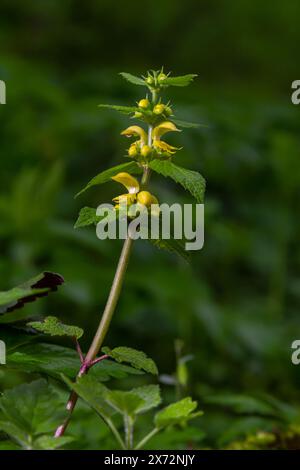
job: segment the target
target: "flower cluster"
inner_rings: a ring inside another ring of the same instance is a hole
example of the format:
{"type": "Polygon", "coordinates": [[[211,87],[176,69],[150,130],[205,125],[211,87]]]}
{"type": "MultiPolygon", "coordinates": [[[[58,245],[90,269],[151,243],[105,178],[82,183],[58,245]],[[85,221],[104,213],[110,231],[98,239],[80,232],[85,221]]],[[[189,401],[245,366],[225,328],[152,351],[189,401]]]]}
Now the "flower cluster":
{"type": "Polygon", "coordinates": [[[142,163],[146,163],[155,158],[165,158],[169,159],[179,148],[173,146],[164,141],[161,140],[161,137],[168,132],[181,132],[172,121],[164,121],[153,128],[152,132],[147,134],[144,129],[139,126],[131,126],[124,130],[121,134],[127,137],[138,137],[138,140],[131,144],[128,150],[129,157],[133,158],[142,163]]]}
{"type": "Polygon", "coordinates": [[[133,204],[140,204],[148,208],[149,208],[153,205],[159,204],[157,198],[148,191],[144,190],[140,191],[140,185],[137,179],[128,173],[124,172],[121,172],[111,178],[113,180],[121,184],[127,189],[127,193],[118,196],[112,199],[115,204],[115,209],[119,211],[122,206],[126,209],[125,210],[133,204]]]}

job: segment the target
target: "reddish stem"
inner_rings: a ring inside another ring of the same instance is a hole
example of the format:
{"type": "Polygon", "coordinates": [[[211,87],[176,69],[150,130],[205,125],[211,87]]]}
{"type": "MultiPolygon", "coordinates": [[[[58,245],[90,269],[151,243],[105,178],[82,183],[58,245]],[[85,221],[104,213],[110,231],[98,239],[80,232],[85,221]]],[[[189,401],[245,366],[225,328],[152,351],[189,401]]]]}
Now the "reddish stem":
{"type": "MultiPolygon", "coordinates": [[[[64,422],[64,423],[57,428],[54,435],[55,438],[61,437],[64,433],[69,423],[73,409],[74,409],[77,402],[78,396],[76,392],[72,391],[66,406],[66,408],[69,412],[69,415],[64,422]]],[[[83,355],[79,344],[76,339],[76,345],[79,356],[82,364],[78,373],[76,378],[78,378],[88,373],[89,369],[98,363],[108,358],[108,355],[104,355],[98,358],[96,358],[91,361],[86,361],[83,355]]]]}

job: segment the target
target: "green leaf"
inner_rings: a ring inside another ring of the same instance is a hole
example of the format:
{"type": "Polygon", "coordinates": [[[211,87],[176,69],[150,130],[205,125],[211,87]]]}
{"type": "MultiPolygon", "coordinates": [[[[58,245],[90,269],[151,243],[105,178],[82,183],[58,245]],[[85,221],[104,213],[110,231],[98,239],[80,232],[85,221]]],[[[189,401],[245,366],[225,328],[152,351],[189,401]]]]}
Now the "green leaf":
{"type": "Polygon", "coordinates": [[[174,253],[183,258],[185,261],[190,262],[190,256],[189,252],[185,250],[185,246],[184,245],[185,241],[183,240],[178,240],[173,238],[168,240],[160,239],[155,239],[149,238],[148,240],[155,246],[160,249],[163,249],[170,252],[170,253],[174,253]]]}
{"type": "Polygon", "coordinates": [[[133,416],[138,413],[138,410],[142,408],[146,404],[145,400],[133,391],[128,391],[108,390],[105,397],[110,406],[114,409],[119,413],[123,415],[133,416]]]}
{"type": "Polygon", "coordinates": [[[47,295],[51,291],[56,291],[58,286],[62,284],[64,281],[63,277],[58,274],[50,272],[43,272],[26,282],[8,291],[0,292],[0,313],[9,312],[19,308],[23,307],[25,303],[34,301],[38,298],[47,295]]]}
{"type": "Polygon", "coordinates": [[[133,392],[141,398],[144,402],[144,404],[138,407],[137,413],[142,413],[158,406],[161,402],[160,387],[157,385],[150,384],[152,385],[148,385],[135,388],[131,391],[133,392]]]}
{"type": "Polygon", "coordinates": [[[188,75],[173,77],[167,77],[163,82],[164,85],[170,86],[174,86],[183,87],[187,86],[193,81],[196,76],[197,78],[197,74],[186,74],[188,75]]]}
{"type": "Polygon", "coordinates": [[[60,448],[69,443],[74,441],[74,438],[69,436],[62,436],[58,439],[53,436],[49,436],[45,435],[40,437],[35,440],[33,446],[34,450],[54,450],[60,448]]]}
{"type": "Polygon", "coordinates": [[[80,210],[78,218],[74,226],[75,229],[83,227],[94,224],[94,225],[98,223],[98,222],[101,218],[96,215],[96,208],[84,207],[80,210]]]}
{"type": "Polygon", "coordinates": [[[97,210],[89,207],[85,207],[80,210],[79,216],[74,226],[74,228],[81,228],[92,224],[96,225],[103,220],[104,223],[108,223],[108,221],[113,220],[118,217],[119,213],[113,209],[106,208],[104,216],[96,216],[97,210]]]}
{"type": "Polygon", "coordinates": [[[116,166],[104,171],[100,173],[91,180],[81,191],[77,193],[75,197],[77,197],[91,187],[105,183],[111,180],[111,178],[120,172],[127,172],[133,174],[140,174],[142,171],[136,162],[133,161],[122,164],[116,166]]]}
{"type": "Polygon", "coordinates": [[[150,385],[134,388],[129,391],[107,390],[105,397],[108,403],[117,411],[122,414],[132,416],[143,413],[159,405],[161,401],[160,390],[158,385],[150,385]]]}
{"type": "Polygon", "coordinates": [[[67,377],[63,376],[63,379],[70,389],[74,391],[93,409],[102,417],[109,418],[114,414],[114,410],[108,404],[105,399],[106,395],[108,389],[94,377],[89,374],[78,378],[76,382],[70,381],[67,377]]]}
{"type": "Polygon", "coordinates": [[[20,443],[32,442],[32,438],[45,433],[52,432],[55,427],[65,415],[62,397],[55,393],[45,380],[41,379],[28,383],[26,383],[5,391],[0,399],[0,408],[5,418],[0,424],[0,428],[20,443]]]}
{"type": "Polygon", "coordinates": [[[180,167],[168,160],[154,160],[149,163],[150,168],[156,172],[166,177],[169,177],[182,186],[193,195],[197,202],[202,203],[204,199],[205,185],[205,181],[201,174],[197,172],[180,167]]]}
{"type": "Polygon", "coordinates": [[[13,423],[9,421],[0,421],[0,431],[4,432],[6,434],[18,444],[23,448],[27,448],[30,444],[29,437],[27,433],[23,430],[13,423]]]}
{"type": "Polygon", "coordinates": [[[140,351],[127,347],[118,347],[111,350],[111,349],[105,346],[102,350],[103,352],[114,359],[120,363],[125,362],[129,363],[133,367],[139,370],[143,370],[156,376],[158,373],[157,367],[154,361],[148,357],[144,352],[140,351]]]}
{"type": "Polygon", "coordinates": [[[144,80],[143,79],[133,75],[129,73],[121,72],[120,75],[126,80],[131,83],[136,85],[145,86],[146,84],[144,80]]]}
{"type": "Polygon", "coordinates": [[[189,396],[177,402],[170,405],[158,412],[155,416],[155,424],[157,428],[162,428],[166,427],[170,425],[181,424],[185,424],[189,420],[201,415],[202,412],[193,413],[197,406],[197,402],[192,400],[189,396]]]}
{"type": "Polygon", "coordinates": [[[137,107],[122,106],[118,105],[101,104],[97,107],[104,108],[115,110],[124,114],[129,114],[140,111],[141,110],[137,107]]]}
{"type": "Polygon", "coordinates": [[[52,316],[47,316],[43,322],[31,322],[27,324],[38,331],[51,336],[69,336],[78,339],[83,335],[84,331],[82,328],[76,326],[66,325],[60,322],[56,317],[52,316]]]}
{"type": "Polygon", "coordinates": [[[172,121],[178,126],[184,128],[193,128],[208,127],[207,125],[196,123],[189,122],[182,120],[171,118],[172,121]]]}
{"type": "MultiPolygon", "coordinates": [[[[52,344],[39,343],[37,344],[29,344],[17,350],[7,354],[7,362],[6,367],[20,370],[28,372],[36,372],[43,373],[61,381],[61,373],[71,378],[76,376],[80,367],[80,361],[76,352],[72,349],[52,344]]],[[[141,372],[131,367],[122,364],[118,364],[112,361],[106,360],[94,366],[88,374],[93,375],[102,381],[106,381],[110,378],[123,378],[131,374],[137,375],[141,372]]]]}

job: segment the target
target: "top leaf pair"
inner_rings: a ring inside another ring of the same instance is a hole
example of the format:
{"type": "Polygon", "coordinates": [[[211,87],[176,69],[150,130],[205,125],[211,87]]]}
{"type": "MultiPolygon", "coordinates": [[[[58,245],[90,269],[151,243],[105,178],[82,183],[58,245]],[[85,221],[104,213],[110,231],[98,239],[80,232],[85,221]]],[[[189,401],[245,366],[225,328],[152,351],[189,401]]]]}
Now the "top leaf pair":
{"type": "Polygon", "coordinates": [[[188,74],[183,76],[171,77],[169,72],[167,75],[163,72],[163,68],[159,71],[150,70],[147,75],[148,76],[140,78],[128,73],[123,72],[119,73],[129,82],[133,84],[143,86],[147,86],[150,90],[154,89],[158,90],[169,86],[177,86],[181,87],[188,86],[193,80],[198,75],[194,74],[188,74]]]}

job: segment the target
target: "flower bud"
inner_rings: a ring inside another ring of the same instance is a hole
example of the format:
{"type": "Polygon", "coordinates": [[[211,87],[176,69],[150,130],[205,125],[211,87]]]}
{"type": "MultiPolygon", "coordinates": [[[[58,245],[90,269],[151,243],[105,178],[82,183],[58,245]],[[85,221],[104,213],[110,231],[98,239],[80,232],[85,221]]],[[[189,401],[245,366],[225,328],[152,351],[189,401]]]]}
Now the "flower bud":
{"type": "Polygon", "coordinates": [[[171,116],[173,112],[172,113],[172,108],[168,106],[166,106],[165,109],[166,114],[169,116],[171,116]]]}
{"type": "Polygon", "coordinates": [[[133,146],[132,144],[128,150],[128,155],[131,157],[135,157],[138,153],[138,152],[137,148],[135,144],[133,144],[133,146]]]}
{"type": "Polygon", "coordinates": [[[148,99],[146,97],[145,99],[141,99],[138,103],[138,105],[139,107],[144,109],[148,108],[150,104],[148,99]]]}
{"type": "Polygon", "coordinates": [[[134,114],[134,118],[135,118],[139,119],[143,117],[143,114],[140,112],[135,112],[134,114]]]}
{"type": "Polygon", "coordinates": [[[155,105],[153,109],[153,113],[158,115],[162,114],[165,110],[165,106],[162,104],[158,104],[156,105],[155,105]]]}
{"type": "Polygon", "coordinates": [[[143,157],[147,157],[151,152],[151,147],[147,145],[144,145],[141,149],[141,154],[143,157]]]}
{"type": "Polygon", "coordinates": [[[163,82],[167,77],[164,73],[160,73],[158,76],[158,79],[159,83],[163,82]]]}
{"type": "Polygon", "coordinates": [[[150,76],[148,76],[146,80],[146,83],[149,85],[153,85],[154,83],[154,81],[152,77],[150,76]]]}
{"type": "Polygon", "coordinates": [[[151,193],[147,191],[142,191],[138,193],[137,197],[137,201],[141,204],[148,207],[149,206],[153,203],[153,199],[151,193]]]}

